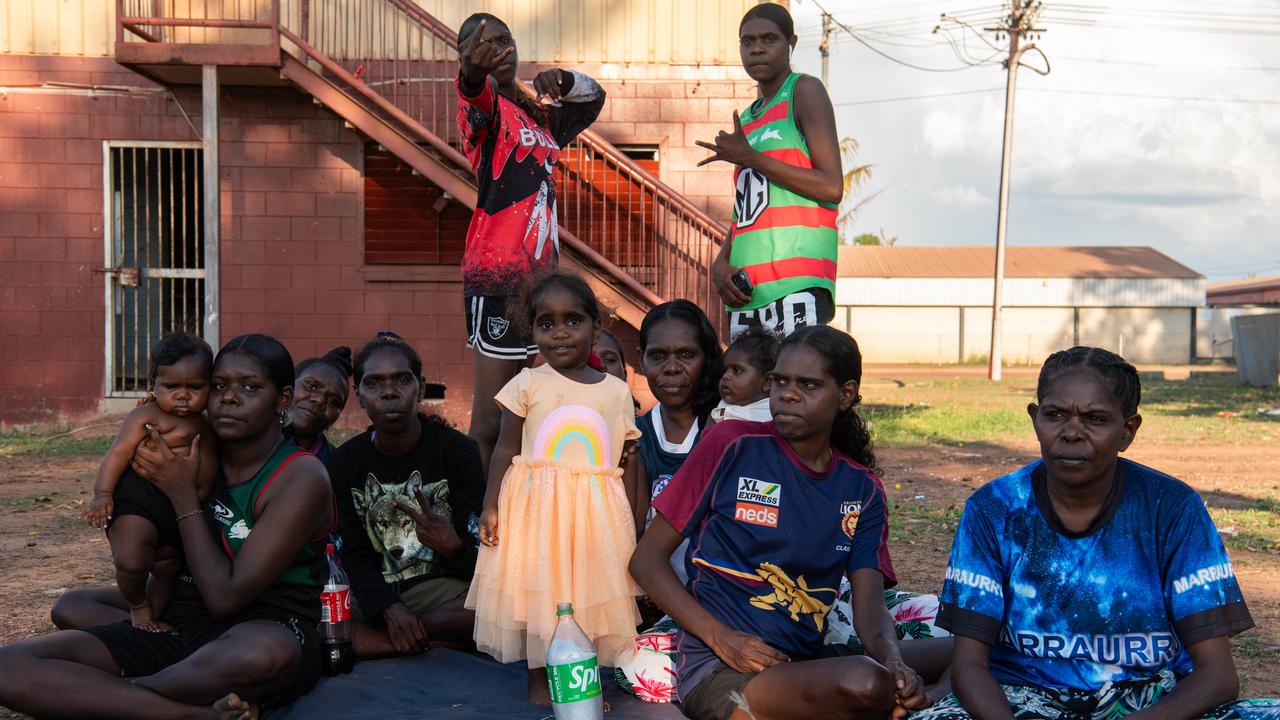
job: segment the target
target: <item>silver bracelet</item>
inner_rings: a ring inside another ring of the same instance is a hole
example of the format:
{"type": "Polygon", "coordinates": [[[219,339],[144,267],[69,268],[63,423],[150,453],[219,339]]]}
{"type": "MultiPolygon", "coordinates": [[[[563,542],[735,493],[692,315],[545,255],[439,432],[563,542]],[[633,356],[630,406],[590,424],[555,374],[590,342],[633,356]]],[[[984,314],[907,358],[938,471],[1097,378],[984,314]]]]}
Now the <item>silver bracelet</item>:
{"type": "Polygon", "coordinates": [[[202,510],[196,509],[176,516],[175,522],[180,522],[185,519],[191,517],[202,514],[202,510]]]}

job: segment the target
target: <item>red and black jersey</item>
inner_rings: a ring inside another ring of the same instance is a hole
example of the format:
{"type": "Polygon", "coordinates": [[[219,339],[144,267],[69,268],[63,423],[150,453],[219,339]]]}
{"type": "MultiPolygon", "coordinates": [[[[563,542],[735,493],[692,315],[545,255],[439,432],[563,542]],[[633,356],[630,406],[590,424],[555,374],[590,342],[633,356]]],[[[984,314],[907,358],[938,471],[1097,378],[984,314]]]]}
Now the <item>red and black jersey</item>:
{"type": "Polygon", "coordinates": [[[536,271],[556,265],[558,253],[555,172],[561,148],[594,122],[603,106],[605,94],[596,82],[581,73],[565,71],[561,103],[547,107],[547,125],[541,126],[516,104],[498,93],[496,81],[490,76],[477,96],[467,96],[460,74],[455,82],[459,97],[458,120],[464,151],[473,167],[478,183],[477,205],[468,230],[462,270],[465,297],[517,295],[521,284],[536,271]]]}

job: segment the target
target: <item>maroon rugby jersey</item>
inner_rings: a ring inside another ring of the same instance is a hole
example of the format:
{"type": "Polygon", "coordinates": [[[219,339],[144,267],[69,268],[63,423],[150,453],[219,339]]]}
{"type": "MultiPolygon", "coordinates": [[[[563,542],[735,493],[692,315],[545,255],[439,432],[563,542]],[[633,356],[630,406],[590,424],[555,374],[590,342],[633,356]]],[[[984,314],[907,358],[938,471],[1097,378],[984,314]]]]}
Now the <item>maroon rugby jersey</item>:
{"type": "Polygon", "coordinates": [[[595,81],[579,72],[563,71],[561,104],[547,107],[547,126],[539,126],[523,109],[497,92],[497,83],[490,75],[480,93],[472,98],[465,93],[460,74],[455,81],[459,97],[458,120],[464,151],[472,165],[478,181],[477,205],[468,230],[462,268],[465,297],[517,295],[521,284],[534,272],[557,264],[558,242],[554,172],[559,159],[560,149],[590,125],[602,110],[605,94],[595,81]]]}

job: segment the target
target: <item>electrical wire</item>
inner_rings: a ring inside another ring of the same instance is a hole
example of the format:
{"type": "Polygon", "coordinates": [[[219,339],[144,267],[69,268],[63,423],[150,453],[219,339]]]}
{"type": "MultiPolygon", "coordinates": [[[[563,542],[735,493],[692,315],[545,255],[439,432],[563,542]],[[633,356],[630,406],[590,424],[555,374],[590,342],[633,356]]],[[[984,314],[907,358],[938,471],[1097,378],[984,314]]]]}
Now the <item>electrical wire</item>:
{"type": "Polygon", "coordinates": [[[978,89],[908,96],[872,99],[872,100],[838,102],[832,104],[836,106],[856,106],[892,103],[934,98],[970,95],[1004,91],[1004,87],[991,87],[993,88],[978,89]]]}
{"type": "Polygon", "coordinates": [[[888,60],[897,64],[914,69],[927,72],[942,73],[954,72],[971,69],[980,65],[974,64],[966,64],[960,67],[950,68],[930,68],[905,61],[888,54],[876,47],[861,37],[841,21],[832,16],[823,6],[814,0],[814,3],[824,15],[830,17],[833,23],[865,47],[888,60]]]}

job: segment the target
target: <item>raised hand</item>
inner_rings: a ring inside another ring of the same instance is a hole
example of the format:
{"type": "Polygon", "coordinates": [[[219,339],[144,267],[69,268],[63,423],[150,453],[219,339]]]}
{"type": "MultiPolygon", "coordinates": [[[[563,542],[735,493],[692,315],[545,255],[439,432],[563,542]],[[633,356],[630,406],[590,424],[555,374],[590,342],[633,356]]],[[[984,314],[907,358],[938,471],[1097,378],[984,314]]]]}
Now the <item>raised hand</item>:
{"type": "Polygon", "coordinates": [[[461,43],[459,49],[459,57],[463,78],[470,87],[480,86],[487,76],[491,73],[516,50],[514,46],[500,50],[484,38],[487,20],[481,20],[476,30],[461,43]]]}
{"type": "Polygon", "coordinates": [[[534,88],[537,94],[536,100],[540,102],[545,100],[549,103],[558,103],[561,97],[560,89],[562,85],[564,71],[557,69],[549,69],[538,74],[533,81],[534,88]]]}
{"type": "Polygon", "coordinates": [[[696,141],[697,145],[713,152],[713,155],[700,161],[697,166],[702,166],[719,160],[740,166],[746,166],[756,153],[752,148],[746,137],[737,111],[733,112],[733,123],[734,127],[732,132],[720,131],[713,143],[702,141],[696,141]]]}
{"type": "Polygon", "coordinates": [[[428,547],[445,555],[450,555],[462,548],[462,542],[452,524],[435,512],[419,486],[412,490],[418,502],[417,508],[399,499],[394,500],[395,507],[412,518],[415,524],[415,532],[418,540],[428,547]]]}

